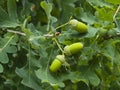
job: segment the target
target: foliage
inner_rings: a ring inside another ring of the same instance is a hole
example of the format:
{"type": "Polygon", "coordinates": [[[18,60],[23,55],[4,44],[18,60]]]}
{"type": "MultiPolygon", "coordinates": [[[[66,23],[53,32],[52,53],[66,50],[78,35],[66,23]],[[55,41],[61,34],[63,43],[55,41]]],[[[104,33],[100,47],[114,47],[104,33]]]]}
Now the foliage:
{"type": "Polygon", "coordinates": [[[0,90],[119,90],[120,88],[120,11],[119,13],[120,5],[119,7],[120,1],[118,0],[1,0],[0,3],[0,84],[0,90]],[[67,64],[63,64],[59,71],[55,73],[50,72],[49,68],[52,62],[56,56],[63,53],[63,48],[67,45],[77,42],[82,42],[84,45],[83,49],[78,53],[74,55],[70,56],[65,56],[67,64]],[[81,34],[71,28],[68,22],[72,19],[76,19],[84,23],[88,26],[88,32],[84,34],[81,34]]]}

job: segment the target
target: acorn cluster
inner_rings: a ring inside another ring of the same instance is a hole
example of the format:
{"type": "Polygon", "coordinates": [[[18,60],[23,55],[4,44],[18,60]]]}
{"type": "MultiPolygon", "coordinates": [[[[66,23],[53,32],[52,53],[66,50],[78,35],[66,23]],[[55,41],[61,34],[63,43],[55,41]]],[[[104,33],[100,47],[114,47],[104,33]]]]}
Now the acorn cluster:
{"type": "MultiPolygon", "coordinates": [[[[76,42],[78,43],[74,43],[70,45],[68,45],[64,47],[64,51],[65,55],[59,55],[57,55],[50,66],[50,71],[52,72],[56,72],[61,68],[62,64],[66,62],[65,56],[66,55],[69,56],[79,53],[83,47],[83,44],[80,42],[76,42]]],[[[75,30],[79,32],[80,33],[87,33],[88,32],[87,25],[75,19],[73,19],[69,21],[70,26],[74,29],[72,30],[75,30]]]]}

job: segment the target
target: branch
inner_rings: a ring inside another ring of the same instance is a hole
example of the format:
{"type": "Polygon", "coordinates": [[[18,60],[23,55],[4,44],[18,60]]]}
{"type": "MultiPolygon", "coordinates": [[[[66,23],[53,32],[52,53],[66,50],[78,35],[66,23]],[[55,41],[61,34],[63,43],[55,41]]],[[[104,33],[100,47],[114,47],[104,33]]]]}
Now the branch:
{"type": "Polygon", "coordinates": [[[17,34],[24,36],[26,36],[26,34],[24,33],[12,30],[6,30],[9,32],[17,34]]]}

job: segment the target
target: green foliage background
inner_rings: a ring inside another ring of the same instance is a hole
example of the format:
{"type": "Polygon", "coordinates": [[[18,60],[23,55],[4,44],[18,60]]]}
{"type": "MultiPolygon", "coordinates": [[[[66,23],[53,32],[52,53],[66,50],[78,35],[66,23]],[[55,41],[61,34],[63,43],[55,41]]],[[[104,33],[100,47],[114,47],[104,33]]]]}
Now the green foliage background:
{"type": "Polygon", "coordinates": [[[119,8],[120,0],[1,0],[0,3],[0,90],[119,90],[120,88],[120,13],[119,8]],[[66,56],[66,60],[70,65],[70,69],[64,65],[62,67],[58,72],[52,73],[48,70],[51,63],[57,55],[62,53],[59,47],[64,48],[64,46],[71,44],[77,42],[81,42],[85,45],[81,52],[76,55],[70,57],[66,56]],[[72,17],[78,20],[87,24],[88,28],[88,34],[81,34],[71,29],[70,25],[67,24],[72,17]],[[59,32],[59,35],[55,34],[59,32]]]}

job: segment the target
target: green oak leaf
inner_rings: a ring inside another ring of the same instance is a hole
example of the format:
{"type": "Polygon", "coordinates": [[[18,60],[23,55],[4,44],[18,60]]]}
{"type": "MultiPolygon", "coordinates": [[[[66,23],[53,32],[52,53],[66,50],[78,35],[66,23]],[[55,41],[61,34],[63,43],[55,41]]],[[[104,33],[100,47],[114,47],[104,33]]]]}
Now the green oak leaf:
{"type": "Polygon", "coordinates": [[[41,68],[39,69],[36,71],[35,70],[36,75],[42,82],[43,83],[48,83],[52,86],[54,87],[58,86],[63,87],[65,86],[63,82],[62,82],[60,78],[56,78],[51,75],[49,71],[41,68]]]}
{"type": "Polygon", "coordinates": [[[0,65],[0,73],[2,73],[4,69],[1,63],[0,65]]]}
{"type": "Polygon", "coordinates": [[[20,68],[16,68],[16,70],[15,70],[18,75],[22,78],[23,78],[21,82],[23,84],[29,87],[34,89],[35,90],[43,90],[41,87],[40,82],[35,76],[34,71],[33,70],[29,70],[28,67],[24,67],[22,68],[18,69],[20,68]]]}
{"type": "Polygon", "coordinates": [[[113,4],[120,4],[120,0],[104,0],[106,1],[113,4]]]}
{"type": "Polygon", "coordinates": [[[48,3],[44,1],[43,0],[40,4],[41,6],[45,11],[49,20],[50,16],[51,18],[51,14],[50,14],[52,10],[52,4],[50,3],[48,3]]]}

